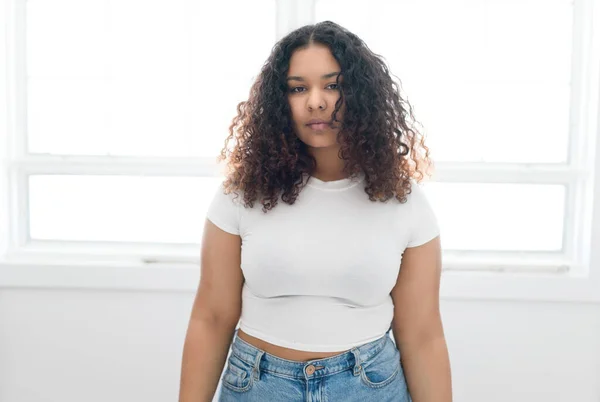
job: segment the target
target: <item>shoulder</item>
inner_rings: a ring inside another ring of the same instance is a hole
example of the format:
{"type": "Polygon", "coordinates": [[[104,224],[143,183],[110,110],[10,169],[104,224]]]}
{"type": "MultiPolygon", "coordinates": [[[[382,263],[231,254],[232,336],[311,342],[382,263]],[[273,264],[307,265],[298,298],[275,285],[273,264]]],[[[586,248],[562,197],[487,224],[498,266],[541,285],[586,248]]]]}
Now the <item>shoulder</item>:
{"type": "Polygon", "coordinates": [[[414,179],[410,179],[410,192],[406,196],[410,203],[418,203],[427,200],[427,197],[425,188],[428,184],[425,182],[418,182],[414,179]]]}
{"type": "Polygon", "coordinates": [[[412,247],[420,245],[440,234],[440,228],[437,215],[424,188],[425,184],[420,184],[413,180],[411,186],[411,192],[407,196],[407,202],[410,213],[410,225],[412,232],[411,240],[408,247],[412,247]]]}
{"type": "Polygon", "coordinates": [[[235,207],[236,208],[244,206],[244,191],[240,189],[231,188],[225,187],[225,180],[219,182],[217,186],[214,189],[212,196],[212,203],[218,202],[219,203],[225,203],[229,206],[235,207]]]}
{"type": "Polygon", "coordinates": [[[206,214],[206,217],[223,230],[233,234],[239,234],[240,213],[240,209],[243,205],[243,192],[239,191],[232,191],[227,189],[222,181],[216,188],[214,192],[206,214]]]}

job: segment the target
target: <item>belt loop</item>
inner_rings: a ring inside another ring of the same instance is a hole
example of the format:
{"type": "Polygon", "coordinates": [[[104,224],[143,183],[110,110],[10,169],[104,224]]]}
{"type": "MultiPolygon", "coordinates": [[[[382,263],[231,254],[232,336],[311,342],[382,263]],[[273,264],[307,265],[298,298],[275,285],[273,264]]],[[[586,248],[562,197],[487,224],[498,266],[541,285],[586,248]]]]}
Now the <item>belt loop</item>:
{"type": "Polygon", "coordinates": [[[260,350],[259,351],[255,359],[254,367],[253,367],[252,371],[254,379],[258,381],[260,378],[260,362],[262,357],[264,353],[264,351],[260,350]]]}
{"type": "Polygon", "coordinates": [[[357,377],[360,373],[361,368],[360,353],[358,349],[356,348],[352,348],[351,351],[354,356],[355,360],[355,363],[353,369],[353,375],[357,377]]]}

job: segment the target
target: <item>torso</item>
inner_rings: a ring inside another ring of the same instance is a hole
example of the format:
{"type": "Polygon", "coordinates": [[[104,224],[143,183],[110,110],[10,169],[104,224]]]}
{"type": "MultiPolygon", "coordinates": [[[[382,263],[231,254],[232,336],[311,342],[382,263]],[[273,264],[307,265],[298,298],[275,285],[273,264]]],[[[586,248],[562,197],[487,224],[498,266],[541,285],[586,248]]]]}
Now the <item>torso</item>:
{"type": "Polygon", "coordinates": [[[302,362],[327,358],[348,352],[357,339],[371,339],[393,320],[394,305],[389,294],[397,279],[403,251],[410,238],[414,219],[412,203],[400,204],[394,201],[386,203],[374,203],[369,200],[359,182],[346,181],[314,182],[303,189],[301,195],[293,206],[282,203],[265,215],[258,204],[253,208],[242,208],[236,200],[239,210],[228,211],[238,216],[236,220],[243,246],[241,253],[241,267],[244,278],[241,319],[251,328],[282,340],[295,339],[306,350],[289,349],[295,345],[278,346],[238,329],[238,335],[241,340],[271,355],[287,360],[302,362]],[[310,344],[318,344],[320,350],[327,350],[326,345],[347,345],[334,352],[310,351],[310,344]],[[305,327],[297,317],[311,316],[311,327],[305,327]],[[340,333],[339,337],[331,336],[333,332],[340,333]],[[377,230],[378,236],[373,236],[373,230],[377,230]],[[283,310],[285,315],[277,316],[283,310]]]}
{"type": "Polygon", "coordinates": [[[240,328],[237,335],[241,339],[255,347],[264,351],[272,355],[283,359],[302,362],[312,360],[330,357],[344,353],[346,351],[338,352],[310,352],[291,349],[275,345],[245,333],[240,328]]]}

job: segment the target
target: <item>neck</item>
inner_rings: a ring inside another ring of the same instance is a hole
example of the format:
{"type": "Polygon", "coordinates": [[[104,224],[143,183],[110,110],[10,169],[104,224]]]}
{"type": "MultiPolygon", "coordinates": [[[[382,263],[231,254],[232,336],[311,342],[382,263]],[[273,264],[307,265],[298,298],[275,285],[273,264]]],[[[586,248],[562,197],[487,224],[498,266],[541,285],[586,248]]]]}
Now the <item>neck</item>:
{"type": "Polygon", "coordinates": [[[331,181],[340,180],[348,177],[343,171],[345,165],[345,161],[339,158],[338,154],[340,147],[332,147],[328,148],[311,148],[311,155],[316,159],[316,167],[311,176],[323,181],[331,181]]]}

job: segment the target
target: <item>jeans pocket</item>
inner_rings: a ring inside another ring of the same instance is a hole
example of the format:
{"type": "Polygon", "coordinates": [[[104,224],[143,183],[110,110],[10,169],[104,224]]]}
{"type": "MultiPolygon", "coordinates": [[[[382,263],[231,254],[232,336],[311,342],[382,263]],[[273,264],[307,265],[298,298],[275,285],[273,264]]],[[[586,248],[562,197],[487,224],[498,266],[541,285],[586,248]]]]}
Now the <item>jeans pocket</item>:
{"type": "Polygon", "coordinates": [[[252,371],[253,366],[232,353],[231,353],[227,361],[227,365],[222,378],[222,385],[235,392],[246,392],[251,389],[253,384],[252,371]]]}
{"type": "Polygon", "coordinates": [[[367,360],[361,363],[361,378],[364,384],[372,388],[380,388],[385,386],[392,382],[398,375],[401,371],[400,353],[389,337],[386,336],[385,344],[381,351],[367,360]]]}

